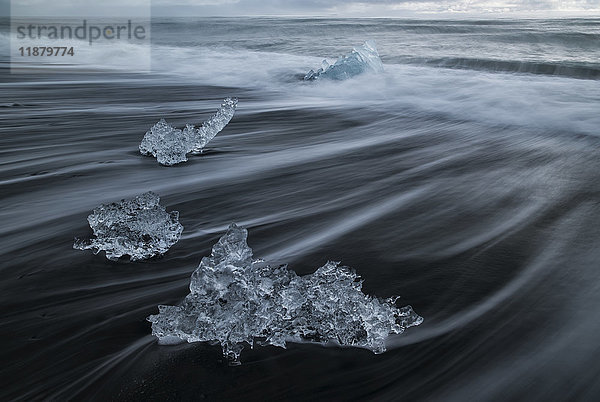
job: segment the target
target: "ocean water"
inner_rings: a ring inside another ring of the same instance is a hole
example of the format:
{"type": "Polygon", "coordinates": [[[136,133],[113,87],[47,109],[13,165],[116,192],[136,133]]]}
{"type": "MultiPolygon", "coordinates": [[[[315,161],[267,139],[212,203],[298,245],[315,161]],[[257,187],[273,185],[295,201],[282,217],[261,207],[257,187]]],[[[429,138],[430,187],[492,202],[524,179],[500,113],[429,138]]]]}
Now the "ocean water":
{"type": "Polygon", "coordinates": [[[0,399],[187,400],[343,399],[408,400],[598,400],[600,396],[600,248],[600,19],[512,20],[458,20],[223,18],[211,19],[154,19],[152,25],[152,74],[138,74],[133,66],[105,66],[102,57],[88,61],[93,72],[9,74],[7,57],[0,58],[0,191],[0,262],[3,347],[0,399]],[[158,345],[145,318],[157,312],[157,304],[177,304],[187,293],[191,273],[232,221],[247,227],[254,255],[288,264],[299,274],[311,273],[328,260],[340,261],[362,274],[365,292],[383,297],[398,294],[424,318],[424,323],[388,340],[388,352],[377,356],[366,350],[301,344],[243,350],[241,366],[230,367],[218,347],[206,344],[158,345]],[[86,217],[95,206],[150,190],[159,194],[168,210],[179,210],[184,236],[164,257],[144,262],[113,261],[71,248],[74,236],[89,235],[86,217]],[[168,169],[139,154],[137,147],[146,130],[162,117],[178,126],[205,121],[227,95],[239,97],[238,111],[229,125],[210,143],[208,152],[168,169]],[[302,82],[303,75],[326,58],[331,61],[367,40],[375,40],[386,71],[341,82],[302,82]]]}

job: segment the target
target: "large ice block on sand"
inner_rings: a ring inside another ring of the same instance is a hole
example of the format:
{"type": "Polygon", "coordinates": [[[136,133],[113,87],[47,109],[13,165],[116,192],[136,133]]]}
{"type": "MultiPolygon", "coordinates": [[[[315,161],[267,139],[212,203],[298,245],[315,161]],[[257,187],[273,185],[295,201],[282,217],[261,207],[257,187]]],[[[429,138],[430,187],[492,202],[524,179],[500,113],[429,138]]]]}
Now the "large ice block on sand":
{"type": "Polygon", "coordinates": [[[117,203],[103,204],[93,210],[93,213],[88,216],[88,221],[95,237],[88,239],[76,239],[73,248],[82,250],[90,249],[96,254],[104,250],[108,259],[115,260],[124,255],[128,255],[132,261],[145,259],[164,254],[173,245],[178,241],[183,230],[183,226],[178,221],[179,213],[175,211],[167,213],[164,207],[159,205],[160,197],[152,192],[147,192],[129,200],[122,200],[117,203]]]}
{"type": "Polygon", "coordinates": [[[339,58],[333,65],[329,65],[327,61],[323,60],[321,68],[316,71],[310,70],[303,79],[307,81],[320,79],[324,78],[336,80],[344,80],[366,72],[383,72],[383,65],[373,41],[366,41],[361,47],[355,48],[348,54],[339,58]]]}
{"type": "Polygon", "coordinates": [[[187,153],[201,153],[206,145],[229,123],[233,116],[237,105],[237,98],[226,98],[217,112],[202,125],[201,127],[197,128],[189,124],[182,130],[174,127],[162,119],[147,131],[139,146],[140,152],[142,154],[156,157],[158,162],[163,165],[168,166],[187,161],[187,153]]]}
{"type": "Polygon", "coordinates": [[[396,298],[382,299],[366,295],[362,291],[362,282],[354,271],[335,262],[329,262],[310,275],[299,276],[285,265],[272,267],[261,260],[254,260],[252,250],[247,244],[247,230],[232,224],[227,231],[213,247],[211,255],[203,258],[199,266],[191,276],[190,293],[178,306],[159,305],[159,314],[149,316],[148,320],[152,323],[152,333],[166,343],[171,343],[175,337],[188,342],[207,341],[222,345],[223,353],[236,364],[245,343],[253,346],[255,342],[259,344],[285,347],[287,342],[302,342],[333,343],[370,349],[377,354],[386,351],[385,340],[391,334],[401,334],[406,328],[421,324],[422,320],[409,306],[396,308],[396,298]]]}

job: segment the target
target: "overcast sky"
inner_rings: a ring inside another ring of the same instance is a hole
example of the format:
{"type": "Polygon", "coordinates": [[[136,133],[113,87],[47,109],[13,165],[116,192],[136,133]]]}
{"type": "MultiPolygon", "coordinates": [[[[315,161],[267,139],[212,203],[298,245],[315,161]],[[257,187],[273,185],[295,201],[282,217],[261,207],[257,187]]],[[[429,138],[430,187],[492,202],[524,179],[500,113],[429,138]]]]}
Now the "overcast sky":
{"type": "MultiPolygon", "coordinates": [[[[559,16],[563,15],[600,16],[600,0],[364,0],[358,1],[328,0],[151,0],[151,8],[153,16],[266,15],[359,16],[369,17],[446,15],[450,16],[471,15],[503,15],[522,14],[526,16],[559,16]]],[[[107,13],[118,14],[122,12],[133,13],[137,10],[149,9],[150,0],[12,0],[12,15],[55,15],[60,16],[79,15],[78,10],[86,10],[87,15],[101,15],[107,13]]],[[[3,15],[7,15],[9,0],[1,0],[3,15]]]]}

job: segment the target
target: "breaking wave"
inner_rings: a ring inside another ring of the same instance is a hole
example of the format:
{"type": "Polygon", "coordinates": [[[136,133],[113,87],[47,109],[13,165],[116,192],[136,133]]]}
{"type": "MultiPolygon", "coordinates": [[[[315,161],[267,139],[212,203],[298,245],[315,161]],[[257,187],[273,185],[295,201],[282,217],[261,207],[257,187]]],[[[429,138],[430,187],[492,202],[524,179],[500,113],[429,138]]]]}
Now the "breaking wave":
{"type": "Polygon", "coordinates": [[[514,73],[520,73],[559,76],[582,79],[600,79],[600,64],[591,64],[588,66],[577,63],[561,62],[563,63],[549,62],[521,61],[514,61],[476,58],[452,57],[446,57],[444,58],[399,58],[396,62],[416,65],[456,69],[464,69],[491,72],[514,73]]]}

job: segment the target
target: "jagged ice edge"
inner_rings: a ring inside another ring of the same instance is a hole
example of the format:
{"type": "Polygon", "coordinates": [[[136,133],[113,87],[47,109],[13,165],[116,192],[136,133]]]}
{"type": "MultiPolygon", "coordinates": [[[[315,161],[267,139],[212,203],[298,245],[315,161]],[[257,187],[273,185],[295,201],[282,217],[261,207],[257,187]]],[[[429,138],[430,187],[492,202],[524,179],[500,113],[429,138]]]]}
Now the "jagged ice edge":
{"type": "Polygon", "coordinates": [[[95,237],[85,239],[75,238],[73,248],[83,250],[91,249],[95,255],[104,250],[107,259],[115,260],[127,254],[131,261],[136,261],[151,258],[165,253],[178,241],[183,230],[183,226],[178,221],[179,215],[177,211],[166,212],[166,208],[159,204],[160,200],[159,196],[152,192],[147,192],[130,199],[124,199],[117,203],[102,204],[94,209],[87,219],[95,237]]]}
{"type": "Polygon", "coordinates": [[[233,116],[238,102],[238,98],[227,98],[222,102],[221,106],[214,115],[204,122],[200,128],[195,128],[194,125],[188,124],[183,130],[177,129],[162,119],[149,129],[144,136],[139,146],[140,153],[143,155],[154,156],[160,164],[168,166],[187,161],[187,154],[192,153],[197,154],[202,152],[204,147],[229,123],[233,116]]]}
{"type": "Polygon", "coordinates": [[[255,342],[285,347],[287,342],[304,342],[333,343],[370,349],[377,354],[386,351],[385,340],[390,334],[399,334],[409,327],[418,325],[424,320],[409,307],[395,308],[396,297],[385,300],[362,293],[362,281],[355,271],[336,262],[329,262],[312,274],[300,277],[285,265],[272,267],[261,260],[253,260],[252,249],[247,246],[247,230],[233,224],[214,246],[209,257],[204,257],[192,276],[190,283],[190,293],[179,306],[159,305],[159,314],[149,316],[148,321],[152,322],[152,333],[165,343],[171,343],[174,337],[189,342],[206,341],[221,344],[223,354],[237,364],[244,344],[253,346],[255,342]]]}

